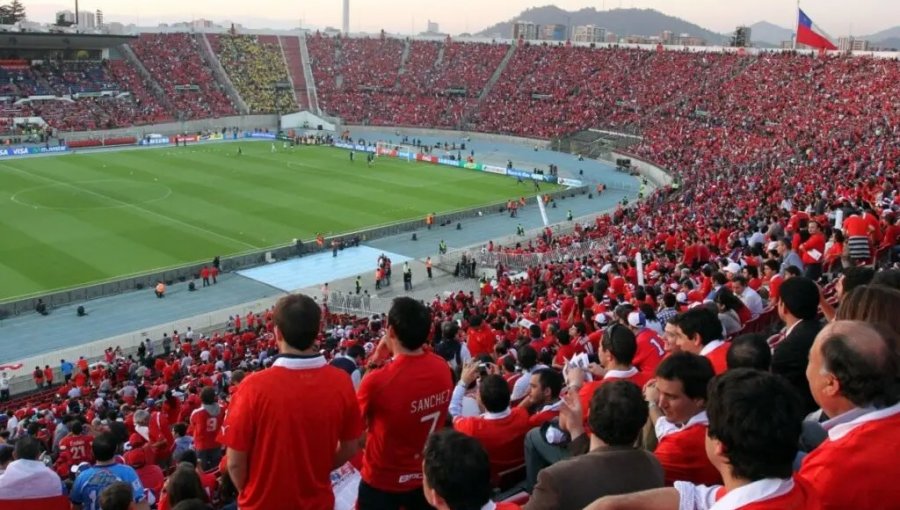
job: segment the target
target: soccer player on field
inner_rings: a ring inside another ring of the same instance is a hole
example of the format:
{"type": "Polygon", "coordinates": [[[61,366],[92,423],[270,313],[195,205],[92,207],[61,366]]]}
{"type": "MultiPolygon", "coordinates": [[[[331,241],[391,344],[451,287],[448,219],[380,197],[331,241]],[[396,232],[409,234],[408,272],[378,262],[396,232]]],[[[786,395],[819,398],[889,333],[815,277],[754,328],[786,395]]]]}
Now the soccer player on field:
{"type": "Polygon", "coordinates": [[[388,315],[386,332],[375,352],[376,358],[385,354],[392,354],[394,358],[382,368],[369,371],[363,379],[358,392],[358,400],[368,431],[357,503],[357,510],[431,509],[423,494],[422,452],[429,435],[443,427],[446,421],[453,385],[450,369],[444,359],[424,349],[431,324],[430,310],[420,302],[408,297],[396,298],[388,315]]]}
{"type": "Polygon", "coordinates": [[[219,441],[227,447],[227,469],[239,493],[238,504],[241,510],[299,509],[332,510],[335,504],[330,477],[331,470],[341,466],[358,451],[363,428],[351,380],[347,372],[328,364],[315,345],[322,312],[313,298],[298,294],[281,297],[274,309],[275,338],[280,353],[272,367],[245,377],[235,392],[227,412],[219,441]]]}

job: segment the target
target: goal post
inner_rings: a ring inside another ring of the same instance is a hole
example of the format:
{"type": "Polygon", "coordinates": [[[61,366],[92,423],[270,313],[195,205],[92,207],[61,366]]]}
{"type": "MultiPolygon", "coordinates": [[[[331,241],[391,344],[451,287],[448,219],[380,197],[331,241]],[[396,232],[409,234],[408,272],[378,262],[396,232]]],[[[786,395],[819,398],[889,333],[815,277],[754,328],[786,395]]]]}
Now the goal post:
{"type": "Polygon", "coordinates": [[[411,161],[416,159],[416,155],[420,152],[416,147],[410,145],[387,143],[389,142],[376,142],[376,155],[404,159],[411,161]]]}

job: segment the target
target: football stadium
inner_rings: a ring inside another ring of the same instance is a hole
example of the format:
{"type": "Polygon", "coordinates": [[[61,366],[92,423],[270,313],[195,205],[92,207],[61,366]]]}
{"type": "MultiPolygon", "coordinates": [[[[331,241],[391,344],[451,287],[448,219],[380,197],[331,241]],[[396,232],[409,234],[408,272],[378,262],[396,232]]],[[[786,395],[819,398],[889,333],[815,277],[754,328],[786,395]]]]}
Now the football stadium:
{"type": "MultiPolygon", "coordinates": [[[[534,9],[477,33],[443,33],[435,21],[413,36],[368,6],[336,2],[303,8],[315,28],[265,29],[202,19],[143,28],[79,6],[50,15],[46,5],[13,0],[0,13],[0,510],[216,510],[899,509],[900,441],[900,55],[886,38],[832,37],[811,18],[836,31],[832,11],[803,5],[791,30],[741,25],[727,37],[651,9],[534,9]]],[[[161,3],[140,16],[170,20],[161,3]]],[[[225,0],[215,15],[238,16],[238,8],[225,0]]],[[[743,23],[739,14],[722,6],[721,18],[743,23]]],[[[862,0],[856,13],[862,23],[871,0],[862,0]]]]}

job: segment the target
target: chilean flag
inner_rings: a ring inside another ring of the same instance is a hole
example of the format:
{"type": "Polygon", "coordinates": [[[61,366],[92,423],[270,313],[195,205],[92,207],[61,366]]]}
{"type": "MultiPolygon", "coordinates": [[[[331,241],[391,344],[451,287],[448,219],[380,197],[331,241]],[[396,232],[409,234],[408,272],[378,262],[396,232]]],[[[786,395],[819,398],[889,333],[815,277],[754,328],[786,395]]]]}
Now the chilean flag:
{"type": "Polygon", "coordinates": [[[838,48],[832,43],[823,30],[816,26],[808,16],[800,8],[796,40],[796,42],[814,48],[828,50],[837,50],[838,48]]]}

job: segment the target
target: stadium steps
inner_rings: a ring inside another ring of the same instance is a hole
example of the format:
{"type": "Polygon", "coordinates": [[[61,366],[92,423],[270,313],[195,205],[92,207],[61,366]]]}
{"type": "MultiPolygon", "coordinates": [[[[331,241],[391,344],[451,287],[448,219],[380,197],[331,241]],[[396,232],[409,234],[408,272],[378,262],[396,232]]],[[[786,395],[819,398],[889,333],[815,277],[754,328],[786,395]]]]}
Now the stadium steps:
{"type": "Polygon", "coordinates": [[[309,102],[300,46],[300,39],[296,36],[279,36],[279,42],[284,60],[288,71],[288,75],[293,87],[295,99],[301,110],[309,110],[309,102]]]}
{"type": "Polygon", "coordinates": [[[435,64],[435,69],[440,69],[442,66],[444,58],[446,46],[446,42],[442,42],[440,46],[437,58],[435,64]]]}
{"type": "Polygon", "coordinates": [[[300,101],[300,97],[297,92],[298,85],[294,77],[293,65],[289,65],[288,56],[285,50],[283,36],[277,36],[276,42],[277,42],[280,53],[282,57],[282,61],[287,72],[287,77],[288,81],[291,85],[291,90],[295,104],[299,105],[302,109],[303,105],[300,101]]]}
{"type": "Polygon", "coordinates": [[[322,113],[319,105],[316,85],[311,66],[311,61],[306,40],[306,32],[298,38],[299,42],[303,68],[304,80],[307,85],[307,98],[310,111],[321,117],[322,113]]]}
{"type": "Polygon", "coordinates": [[[250,114],[250,109],[237,90],[212,48],[210,41],[205,33],[195,35],[201,49],[201,57],[209,66],[217,80],[223,87],[226,94],[238,110],[240,114],[245,115],[250,114]]]}
{"type": "Polygon", "coordinates": [[[409,55],[411,51],[411,39],[407,38],[404,44],[404,48],[401,56],[401,60],[400,67],[398,73],[398,83],[399,81],[399,77],[406,73],[406,65],[408,61],[409,55]]]}
{"type": "Polygon", "coordinates": [[[164,108],[175,117],[177,118],[178,112],[161,86],[152,76],[128,44],[122,44],[120,48],[121,53],[125,58],[138,72],[145,84],[149,85],[150,90],[164,108]]]}
{"type": "Polygon", "coordinates": [[[479,103],[487,97],[493,87],[499,80],[503,72],[514,55],[516,48],[516,44],[511,44],[509,49],[490,79],[485,85],[478,99],[479,103]]]}

